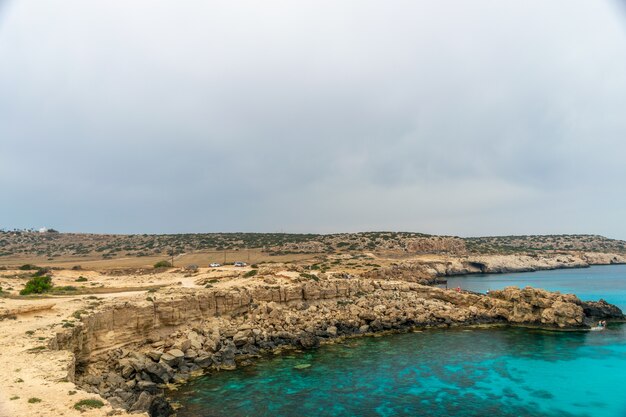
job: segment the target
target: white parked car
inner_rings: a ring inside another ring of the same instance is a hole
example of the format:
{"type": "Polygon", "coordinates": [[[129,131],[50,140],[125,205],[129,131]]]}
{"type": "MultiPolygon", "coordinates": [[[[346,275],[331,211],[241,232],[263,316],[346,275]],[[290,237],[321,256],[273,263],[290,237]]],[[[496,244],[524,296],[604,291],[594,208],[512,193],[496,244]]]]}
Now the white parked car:
{"type": "Polygon", "coordinates": [[[209,266],[212,268],[220,267],[222,265],[218,263],[211,263],[209,266]]]}
{"type": "Polygon", "coordinates": [[[234,266],[237,267],[245,267],[247,264],[245,262],[237,261],[238,262],[234,262],[234,266]]]}

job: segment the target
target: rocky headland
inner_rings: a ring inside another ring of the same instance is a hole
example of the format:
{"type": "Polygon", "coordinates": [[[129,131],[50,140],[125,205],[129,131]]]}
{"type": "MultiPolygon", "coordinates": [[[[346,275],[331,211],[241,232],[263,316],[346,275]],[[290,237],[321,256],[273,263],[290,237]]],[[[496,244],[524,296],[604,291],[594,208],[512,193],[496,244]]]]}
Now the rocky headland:
{"type": "Polygon", "coordinates": [[[604,302],[583,302],[573,295],[554,293],[532,288],[521,289],[512,287],[486,295],[439,288],[401,281],[381,281],[365,279],[328,279],[296,284],[262,285],[224,290],[205,289],[201,290],[167,289],[152,293],[149,300],[136,303],[123,302],[110,305],[83,318],[80,325],[57,334],[50,342],[50,348],[72,351],[76,360],[77,372],[68,374],[83,390],[105,397],[112,406],[130,411],[147,411],[152,416],[169,416],[173,411],[162,396],[169,383],[182,383],[201,372],[232,369],[266,353],[285,348],[309,349],[345,337],[418,328],[483,325],[519,325],[561,329],[584,329],[599,319],[622,320],[621,310],[604,302]]]}
{"type": "Polygon", "coordinates": [[[386,280],[390,279],[433,284],[439,282],[441,278],[471,274],[529,272],[573,268],[585,268],[596,265],[626,264],[626,255],[616,254],[583,252],[574,254],[565,253],[561,254],[527,254],[505,255],[467,255],[441,258],[437,256],[395,263],[389,267],[369,271],[362,275],[372,279],[386,280]]]}

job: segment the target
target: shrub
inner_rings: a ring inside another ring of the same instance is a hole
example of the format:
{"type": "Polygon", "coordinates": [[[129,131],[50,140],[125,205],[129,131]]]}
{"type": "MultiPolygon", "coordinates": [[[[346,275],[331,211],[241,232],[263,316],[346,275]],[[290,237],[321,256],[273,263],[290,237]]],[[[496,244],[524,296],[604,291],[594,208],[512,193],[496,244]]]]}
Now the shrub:
{"type": "Polygon", "coordinates": [[[255,276],[258,272],[258,270],[254,269],[253,269],[244,274],[244,278],[245,276],[246,278],[255,276]]]}
{"type": "Polygon", "coordinates": [[[86,409],[93,408],[100,408],[104,406],[103,402],[97,399],[85,399],[77,402],[74,406],[75,409],[78,410],[82,411],[86,409]]]}
{"type": "Polygon", "coordinates": [[[319,281],[319,279],[316,275],[307,273],[300,273],[300,276],[304,278],[311,279],[317,281],[319,281]]]}
{"type": "Polygon", "coordinates": [[[28,399],[28,403],[38,403],[42,401],[40,398],[34,397],[32,397],[28,399]]]}
{"type": "Polygon", "coordinates": [[[27,282],[25,288],[20,291],[20,295],[39,294],[45,293],[52,289],[53,286],[51,281],[51,277],[47,276],[37,276],[39,277],[34,277],[27,282]]]}
{"type": "Polygon", "coordinates": [[[79,276],[75,281],[76,282],[85,282],[89,280],[87,278],[83,276],[79,276]]]}
{"type": "Polygon", "coordinates": [[[19,267],[20,270],[36,270],[40,269],[40,268],[34,265],[30,264],[25,264],[19,267]]]}
{"type": "Polygon", "coordinates": [[[83,310],[76,310],[72,315],[74,318],[79,319],[81,318],[81,315],[86,314],[87,314],[87,311],[83,310]]]}
{"type": "Polygon", "coordinates": [[[44,276],[50,272],[50,269],[48,268],[37,268],[37,270],[33,273],[33,277],[37,277],[44,276]]]}
{"type": "Polygon", "coordinates": [[[167,268],[172,267],[172,264],[170,262],[166,261],[160,261],[154,264],[154,268],[167,268]]]}

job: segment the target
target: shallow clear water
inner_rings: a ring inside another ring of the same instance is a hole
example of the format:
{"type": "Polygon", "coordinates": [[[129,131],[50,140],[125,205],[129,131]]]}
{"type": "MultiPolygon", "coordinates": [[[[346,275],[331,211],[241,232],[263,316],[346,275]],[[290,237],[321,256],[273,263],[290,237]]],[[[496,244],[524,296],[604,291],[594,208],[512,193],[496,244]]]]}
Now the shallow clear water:
{"type": "MultiPolygon", "coordinates": [[[[626,416],[626,325],[613,325],[603,332],[556,332],[510,328],[463,330],[436,330],[351,340],[343,344],[322,347],[316,351],[269,358],[249,367],[199,378],[173,394],[173,399],[185,406],[179,412],[179,417],[298,416],[571,416],[610,417],[626,416]],[[311,365],[302,370],[297,365],[311,365]]],[[[613,302],[626,300],[626,267],[614,266],[572,271],[563,271],[460,278],[463,288],[481,290],[471,282],[494,289],[509,285],[516,280],[518,285],[532,284],[566,292],[577,292],[585,298],[604,298],[613,302]]]]}
{"type": "Polygon", "coordinates": [[[461,288],[484,293],[490,289],[501,289],[512,285],[520,287],[530,286],[555,291],[560,291],[564,293],[573,293],[583,300],[597,300],[602,298],[626,311],[626,265],[611,265],[609,266],[593,266],[589,268],[573,269],[519,273],[495,274],[480,274],[449,278],[448,283],[449,288],[461,287],[461,288]]]}

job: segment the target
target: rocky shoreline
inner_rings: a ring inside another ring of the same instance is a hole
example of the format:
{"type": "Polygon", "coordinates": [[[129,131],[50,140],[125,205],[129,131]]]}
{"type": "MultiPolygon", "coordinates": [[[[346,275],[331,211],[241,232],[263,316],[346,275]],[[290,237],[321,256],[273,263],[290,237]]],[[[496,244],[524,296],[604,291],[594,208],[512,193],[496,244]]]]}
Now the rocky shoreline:
{"type": "Polygon", "coordinates": [[[493,274],[542,271],[549,270],[586,268],[597,265],[611,265],[626,264],[626,256],[619,254],[584,252],[586,253],[572,254],[568,253],[547,255],[541,254],[491,255],[458,256],[445,259],[446,260],[437,259],[414,262],[401,262],[391,267],[367,272],[363,276],[371,279],[398,280],[428,284],[434,284],[447,277],[474,274],[493,274]]]}
{"type": "Polygon", "coordinates": [[[309,349],[341,338],[412,329],[495,324],[534,326],[556,329],[586,329],[598,319],[623,320],[622,311],[604,302],[583,302],[573,295],[555,293],[533,288],[492,291],[487,295],[441,289],[403,280],[360,278],[326,278],[300,283],[268,285],[262,281],[250,286],[225,289],[163,289],[151,294],[146,300],[108,305],[83,318],[78,326],[58,333],[50,342],[49,348],[73,351],[76,360],[75,369],[68,369],[68,375],[81,388],[107,399],[113,407],[133,412],[147,412],[151,416],[170,416],[174,411],[163,396],[169,384],[183,383],[193,376],[209,371],[233,369],[265,354],[287,347],[309,349]]]}

